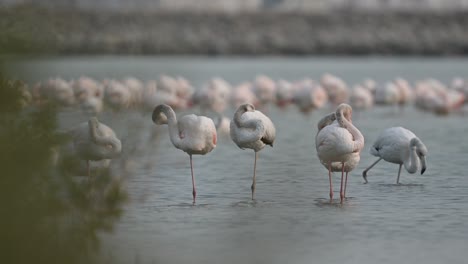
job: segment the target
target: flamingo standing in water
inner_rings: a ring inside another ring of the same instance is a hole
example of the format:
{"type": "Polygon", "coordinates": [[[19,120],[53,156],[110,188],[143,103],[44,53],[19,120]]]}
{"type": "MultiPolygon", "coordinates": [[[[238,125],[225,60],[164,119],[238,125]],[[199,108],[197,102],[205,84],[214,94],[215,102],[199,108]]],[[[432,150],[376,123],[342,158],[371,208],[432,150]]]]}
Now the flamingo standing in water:
{"type": "Polygon", "coordinates": [[[261,112],[256,110],[252,104],[244,104],[238,107],[230,124],[230,134],[232,139],[240,149],[250,148],[254,150],[255,154],[254,168],[253,179],[251,187],[252,195],[252,200],[254,200],[254,196],[256,183],[256,164],[258,156],[258,152],[264,148],[267,145],[273,146],[275,138],[276,132],[275,128],[271,120],[261,112]]]}
{"type": "Polygon", "coordinates": [[[389,162],[399,164],[399,169],[396,183],[399,184],[399,181],[402,165],[404,165],[406,170],[411,174],[415,173],[421,166],[421,175],[426,171],[426,160],[425,158],[428,152],[426,147],[420,139],[411,131],[402,127],[392,127],[383,131],[379,136],[371,148],[370,153],[379,158],[373,164],[363,171],[363,178],[367,184],[367,172],[378,163],[382,159],[389,162]]]}
{"type": "Polygon", "coordinates": [[[364,138],[360,131],[351,123],[352,111],[352,107],[346,104],[340,104],[335,113],[331,113],[320,120],[318,124],[318,132],[316,136],[316,150],[321,163],[329,170],[330,192],[330,200],[333,200],[333,193],[331,175],[331,171],[342,171],[341,179],[340,198],[342,203],[346,193],[346,188],[348,173],[356,167],[360,159],[360,153],[364,145],[364,138]],[[345,171],[346,177],[343,190],[343,177],[345,171]]]}
{"type": "Polygon", "coordinates": [[[87,166],[88,176],[90,176],[90,167],[89,160],[97,161],[105,159],[111,159],[116,157],[121,153],[122,147],[121,142],[117,137],[115,133],[111,128],[104,124],[100,123],[96,117],[91,117],[88,122],[83,122],[75,128],[70,131],[71,137],[72,137],[73,147],[76,153],[79,157],[87,162],[87,166]]]}
{"type": "Polygon", "coordinates": [[[193,166],[192,155],[197,154],[204,155],[212,151],[216,147],[217,139],[217,134],[215,126],[211,118],[203,116],[199,116],[192,114],[184,116],[178,122],[174,110],[169,106],[165,104],[157,105],[153,111],[152,118],[153,122],[158,125],[168,124],[171,141],[175,147],[184,151],[190,156],[190,162],[192,179],[193,195],[193,202],[195,205],[196,194],[195,183],[193,171],[193,166]]]}

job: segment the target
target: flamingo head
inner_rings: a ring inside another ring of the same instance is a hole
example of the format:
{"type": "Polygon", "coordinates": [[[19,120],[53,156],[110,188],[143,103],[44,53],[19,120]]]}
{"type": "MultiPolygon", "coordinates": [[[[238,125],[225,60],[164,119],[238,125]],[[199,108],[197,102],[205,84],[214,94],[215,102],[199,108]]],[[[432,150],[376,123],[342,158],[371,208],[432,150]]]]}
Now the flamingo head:
{"type": "Polygon", "coordinates": [[[255,111],[255,107],[251,104],[249,103],[247,103],[242,105],[238,108],[244,111],[242,112],[251,112],[255,111]]]}
{"type": "Polygon", "coordinates": [[[416,153],[421,163],[421,176],[426,170],[426,158],[428,151],[426,147],[419,138],[413,138],[410,142],[410,146],[415,148],[416,149],[416,153]]]}
{"type": "Polygon", "coordinates": [[[159,125],[168,124],[168,119],[166,114],[169,110],[170,112],[171,107],[165,104],[161,104],[161,105],[156,106],[152,114],[152,119],[154,123],[159,125]]]}

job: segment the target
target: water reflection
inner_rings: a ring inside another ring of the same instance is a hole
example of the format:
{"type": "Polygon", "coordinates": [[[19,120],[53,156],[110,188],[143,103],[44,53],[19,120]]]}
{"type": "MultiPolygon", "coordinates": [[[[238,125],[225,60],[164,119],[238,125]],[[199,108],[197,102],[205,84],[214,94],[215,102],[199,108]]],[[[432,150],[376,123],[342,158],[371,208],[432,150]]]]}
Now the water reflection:
{"type": "Polygon", "coordinates": [[[97,263],[103,261],[113,262],[108,256],[104,258],[98,254],[100,246],[99,233],[111,231],[123,212],[123,205],[127,198],[122,182],[124,176],[116,174],[107,167],[94,170],[92,178],[72,176],[77,159],[57,159],[57,150],[68,143],[68,138],[57,130],[56,112],[53,106],[39,110],[25,108],[23,103],[26,99],[22,91],[20,82],[8,81],[0,74],[0,162],[1,166],[0,181],[0,207],[4,211],[0,221],[0,232],[2,236],[0,243],[0,262],[5,263],[97,263]]]}

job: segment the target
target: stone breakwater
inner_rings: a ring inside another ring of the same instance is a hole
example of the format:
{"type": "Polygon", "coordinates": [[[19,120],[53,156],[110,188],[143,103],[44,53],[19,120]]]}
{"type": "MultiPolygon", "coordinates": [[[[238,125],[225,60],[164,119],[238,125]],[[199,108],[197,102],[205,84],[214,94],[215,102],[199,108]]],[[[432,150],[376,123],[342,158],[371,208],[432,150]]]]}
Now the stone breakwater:
{"type": "Polygon", "coordinates": [[[237,14],[168,13],[150,12],[112,13],[89,12],[70,10],[18,9],[0,9],[0,31],[3,36],[0,45],[2,52],[14,53],[31,50],[44,52],[64,54],[189,54],[212,55],[328,55],[332,54],[353,55],[379,54],[390,55],[445,55],[468,54],[468,12],[450,13],[374,13],[338,12],[325,14],[279,13],[268,12],[237,14]]]}

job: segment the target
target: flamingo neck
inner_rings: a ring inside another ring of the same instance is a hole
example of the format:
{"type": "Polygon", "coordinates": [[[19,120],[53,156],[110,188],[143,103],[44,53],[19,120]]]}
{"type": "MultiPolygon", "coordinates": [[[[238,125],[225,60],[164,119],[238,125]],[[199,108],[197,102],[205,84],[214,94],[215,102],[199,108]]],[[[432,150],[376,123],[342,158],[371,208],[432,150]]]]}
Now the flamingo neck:
{"type": "Polygon", "coordinates": [[[336,116],[335,113],[330,113],[330,114],[324,117],[318,122],[317,126],[319,131],[325,127],[333,123],[334,120],[336,120],[336,116]]]}
{"type": "Polygon", "coordinates": [[[235,123],[237,127],[241,127],[243,126],[243,122],[241,121],[241,117],[246,111],[243,109],[238,109],[235,113],[233,118],[234,122],[235,123]]]}
{"type": "Polygon", "coordinates": [[[181,138],[176,115],[172,108],[165,108],[163,111],[167,118],[168,125],[171,142],[172,142],[174,146],[179,147],[181,143],[181,138]]]}
{"type": "Polygon", "coordinates": [[[364,146],[364,138],[362,134],[352,123],[352,122],[348,121],[344,116],[343,110],[339,109],[336,114],[336,119],[339,125],[344,128],[348,130],[353,137],[353,152],[359,152],[364,146]]]}

